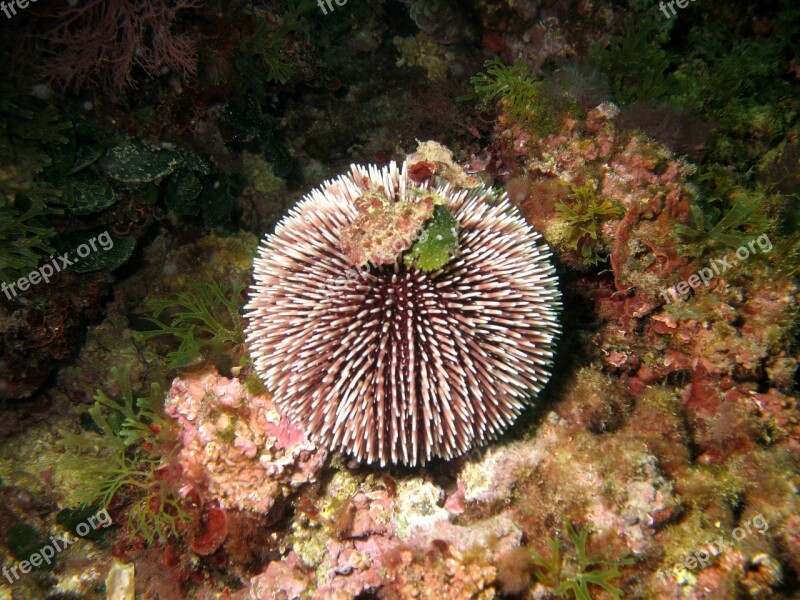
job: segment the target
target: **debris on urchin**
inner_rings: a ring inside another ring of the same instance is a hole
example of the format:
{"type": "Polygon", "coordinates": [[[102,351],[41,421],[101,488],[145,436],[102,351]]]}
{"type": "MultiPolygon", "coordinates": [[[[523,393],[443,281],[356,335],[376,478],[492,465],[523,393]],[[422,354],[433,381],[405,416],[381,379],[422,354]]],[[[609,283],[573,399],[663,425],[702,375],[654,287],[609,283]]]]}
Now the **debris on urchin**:
{"type": "Polygon", "coordinates": [[[549,251],[508,200],[484,189],[458,190],[449,185],[433,189],[428,182],[409,179],[407,162],[399,170],[394,163],[384,169],[359,167],[305,196],[263,241],[254,268],[255,283],[248,306],[247,338],[256,369],[274,395],[274,399],[289,418],[303,425],[310,438],[328,447],[351,453],[360,461],[417,465],[435,457],[452,458],[492,438],[512,423],[549,377],[555,339],[559,332],[560,295],[549,251]],[[392,263],[376,259],[358,265],[343,252],[341,236],[351,231],[365,194],[377,193],[393,202],[410,203],[433,196],[455,218],[458,249],[436,270],[422,269],[418,260],[403,260],[403,254],[416,240],[403,240],[392,263]]]}

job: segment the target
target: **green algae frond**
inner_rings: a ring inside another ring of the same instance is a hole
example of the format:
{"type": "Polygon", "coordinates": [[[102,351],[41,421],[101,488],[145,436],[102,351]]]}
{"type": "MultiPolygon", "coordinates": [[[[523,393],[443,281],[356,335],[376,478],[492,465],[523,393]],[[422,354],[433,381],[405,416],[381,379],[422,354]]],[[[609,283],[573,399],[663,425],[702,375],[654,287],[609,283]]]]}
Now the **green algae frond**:
{"type": "Polygon", "coordinates": [[[314,9],[317,5],[313,2],[289,1],[287,11],[274,23],[263,17],[251,35],[243,36],[240,40],[234,62],[245,85],[252,86],[258,91],[265,91],[262,81],[283,85],[289,82],[295,73],[294,68],[285,55],[286,37],[292,34],[301,32],[303,28],[299,19],[306,13],[314,9]]]}
{"type": "Polygon", "coordinates": [[[47,212],[45,207],[39,203],[33,203],[30,207],[22,211],[16,206],[0,206],[0,280],[9,281],[26,271],[36,267],[41,256],[46,255],[55,251],[49,242],[55,234],[55,230],[45,225],[39,218],[47,212]]]}
{"type": "Polygon", "coordinates": [[[226,285],[216,282],[205,282],[191,286],[188,290],[178,292],[165,299],[153,302],[154,310],[153,315],[144,318],[155,326],[154,330],[139,332],[141,337],[147,340],[162,336],[168,336],[178,341],[178,347],[167,353],[165,358],[167,366],[171,368],[186,367],[212,355],[217,356],[242,345],[244,341],[243,322],[241,318],[239,301],[245,285],[238,282],[226,285]]]}
{"type": "Polygon", "coordinates": [[[646,102],[661,98],[670,91],[670,83],[669,72],[672,60],[660,44],[658,27],[655,22],[647,23],[628,18],[623,29],[624,33],[613,39],[606,50],[596,50],[596,58],[609,77],[617,97],[625,103],[636,102],[646,102]]]}
{"type": "Polygon", "coordinates": [[[120,397],[111,399],[100,389],[94,397],[95,404],[87,411],[91,421],[86,429],[78,434],[62,430],[59,444],[67,453],[61,461],[61,467],[74,473],[79,485],[78,493],[82,506],[97,505],[107,507],[116,499],[122,498],[129,502],[126,512],[128,531],[144,538],[148,543],[177,534],[178,523],[188,518],[177,498],[161,476],[161,471],[169,464],[171,451],[176,447],[171,422],[159,412],[164,394],[159,384],[152,384],[149,395],[136,397],[130,387],[130,366],[121,372],[115,368],[110,369],[121,390],[120,397]]]}
{"type": "Polygon", "coordinates": [[[283,32],[264,19],[251,36],[243,37],[238,47],[239,55],[236,62],[237,67],[245,78],[257,72],[258,67],[263,69],[266,81],[272,83],[286,84],[294,74],[293,66],[283,57],[283,49],[285,42],[283,32]]]}
{"type": "Polygon", "coordinates": [[[577,251],[581,254],[585,264],[597,264],[603,260],[597,244],[602,223],[608,218],[621,216],[621,211],[617,204],[610,199],[598,197],[595,186],[590,183],[583,186],[573,188],[570,197],[571,203],[559,202],[556,206],[556,212],[559,219],[565,227],[563,244],[567,247],[577,251]]]}
{"type": "Polygon", "coordinates": [[[706,216],[702,209],[695,204],[691,205],[692,218],[693,224],[689,226],[677,223],[674,230],[691,244],[683,249],[685,253],[698,257],[706,248],[724,247],[735,249],[741,246],[758,234],[765,232],[769,225],[769,219],[760,212],[758,204],[743,197],[739,197],[727,212],[714,225],[710,225],[706,216]]]}
{"type": "Polygon", "coordinates": [[[555,124],[552,107],[545,98],[543,82],[535,80],[530,66],[518,57],[514,64],[506,65],[498,60],[486,61],[485,71],[471,78],[474,93],[479,100],[478,108],[486,110],[497,104],[515,124],[530,128],[543,135],[553,131],[555,124]]]}
{"type": "Polygon", "coordinates": [[[548,539],[551,552],[549,557],[545,557],[535,551],[532,552],[535,578],[542,584],[552,588],[552,593],[561,598],[574,598],[578,600],[592,600],[590,586],[600,587],[616,600],[623,599],[623,592],[611,582],[622,575],[620,567],[632,564],[635,560],[627,555],[613,561],[600,556],[587,556],[586,546],[589,533],[587,528],[577,532],[571,524],[567,524],[566,529],[575,553],[574,560],[575,565],[570,576],[565,575],[564,560],[566,555],[562,554],[559,540],[555,538],[548,539]]]}
{"type": "MultiPolygon", "coordinates": [[[[56,231],[46,223],[47,214],[57,211],[46,206],[45,197],[60,195],[61,191],[50,184],[40,180],[40,174],[55,163],[50,154],[57,154],[59,146],[69,143],[67,135],[73,126],[70,122],[61,120],[60,114],[53,105],[40,103],[28,93],[17,90],[10,80],[0,81],[0,280],[9,281],[37,266],[40,258],[55,251],[50,242],[56,231]]],[[[6,55],[0,55],[0,59],[6,59],[6,55]]]]}

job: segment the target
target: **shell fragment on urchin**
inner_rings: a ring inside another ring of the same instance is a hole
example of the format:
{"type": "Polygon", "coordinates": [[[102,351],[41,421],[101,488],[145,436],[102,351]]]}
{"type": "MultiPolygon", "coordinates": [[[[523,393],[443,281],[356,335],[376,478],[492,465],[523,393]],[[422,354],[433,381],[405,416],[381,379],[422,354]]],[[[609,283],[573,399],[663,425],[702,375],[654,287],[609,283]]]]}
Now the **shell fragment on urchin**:
{"type": "Polygon", "coordinates": [[[512,423],[549,377],[555,339],[559,332],[560,294],[549,251],[504,195],[497,198],[489,189],[453,190],[449,185],[430,190],[454,216],[458,224],[458,253],[440,269],[428,273],[398,259],[392,264],[372,263],[357,270],[341,250],[339,235],[356,217],[355,203],[367,183],[399,202],[418,196],[428,185],[410,180],[406,162],[400,171],[394,163],[385,168],[352,166],[350,173],[328,182],[304,197],[263,241],[254,268],[254,285],[248,305],[247,341],[256,367],[287,417],[303,425],[310,438],[333,450],[342,449],[362,461],[416,465],[435,457],[452,458],[492,438],[512,423]]]}

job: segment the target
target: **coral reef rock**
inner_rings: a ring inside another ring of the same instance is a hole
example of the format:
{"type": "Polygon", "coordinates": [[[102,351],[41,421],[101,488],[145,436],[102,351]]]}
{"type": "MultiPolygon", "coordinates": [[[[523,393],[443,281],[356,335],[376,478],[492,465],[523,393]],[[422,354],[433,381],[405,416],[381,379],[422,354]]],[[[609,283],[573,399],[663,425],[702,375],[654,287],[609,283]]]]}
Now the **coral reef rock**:
{"type": "Polygon", "coordinates": [[[238,380],[225,378],[213,371],[197,375],[189,375],[174,380],[166,401],[166,412],[180,424],[182,448],[178,458],[183,468],[183,494],[197,488],[217,500],[223,508],[267,513],[279,497],[287,496],[303,484],[314,481],[328,453],[308,441],[299,427],[288,422],[279,412],[268,396],[249,394],[238,380]]]}

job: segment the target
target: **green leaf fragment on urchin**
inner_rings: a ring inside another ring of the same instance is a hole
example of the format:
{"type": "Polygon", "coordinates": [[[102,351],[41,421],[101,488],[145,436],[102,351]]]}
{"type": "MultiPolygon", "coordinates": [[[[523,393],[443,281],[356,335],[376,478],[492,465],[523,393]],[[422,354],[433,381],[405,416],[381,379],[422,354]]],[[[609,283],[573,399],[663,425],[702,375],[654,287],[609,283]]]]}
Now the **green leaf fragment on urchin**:
{"type": "Polygon", "coordinates": [[[434,209],[434,214],[424,225],[420,234],[404,258],[406,265],[413,265],[422,270],[428,272],[434,271],[441,268],[454,257],[458,249],[458,224],[455,218],[447,208],[437,205],[434,209]]]}

